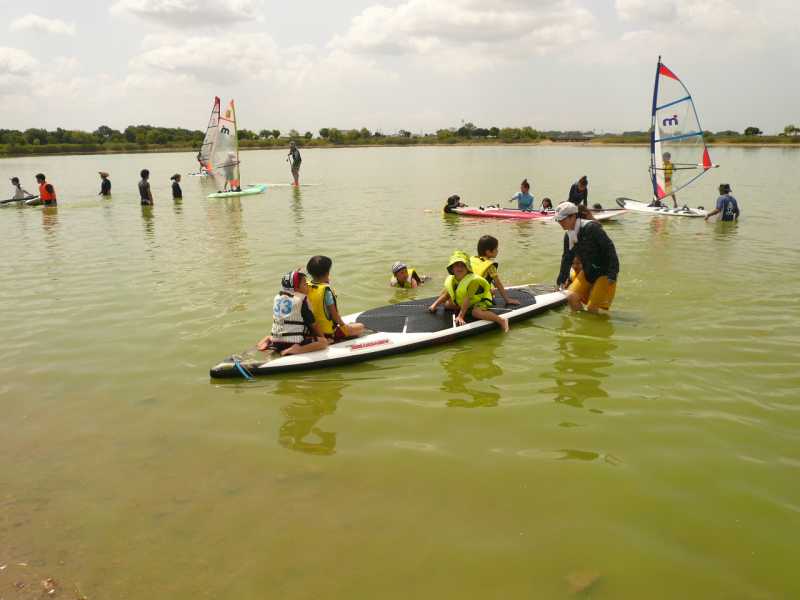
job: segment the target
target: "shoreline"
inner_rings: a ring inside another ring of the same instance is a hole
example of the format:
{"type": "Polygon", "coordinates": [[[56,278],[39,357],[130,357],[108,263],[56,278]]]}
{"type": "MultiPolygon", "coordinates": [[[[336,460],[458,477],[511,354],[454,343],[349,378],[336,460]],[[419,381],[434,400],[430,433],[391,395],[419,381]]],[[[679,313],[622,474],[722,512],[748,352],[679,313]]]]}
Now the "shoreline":
{"type": "MultiPolygon", "coordinates": [[[[607,141],[558,141],[548,140],[519,142],[487,141],[427,142],[423,140],[418,142],[401,143],[349,144],[332,144],[334,143],[300,145],[300,149],[324,149],[402,147],[444,147],[487,146],[491,147],[504,146],[510,147],[521,146],[613,147],[648,147],[650,143],[641,141],[631,142],[607,141]]],[[[0,154],[0,159],[26,158],[31,157],[101,155],[170,153],[194,152],[198,150],[190,146],[180,147],[152,147],[133,149],[88,150],[82,151],[78,149],[52,152],[36,152],[4,153],[0,154]]],[[[708,147],[778,148],[800,149],[800,139],[790,142],[741,142],[722,140],[707,143],[708,147]]],[[[286,150],[288,144],[279,144],[240,146],[240,152],[260,150],[286,150]]]]}

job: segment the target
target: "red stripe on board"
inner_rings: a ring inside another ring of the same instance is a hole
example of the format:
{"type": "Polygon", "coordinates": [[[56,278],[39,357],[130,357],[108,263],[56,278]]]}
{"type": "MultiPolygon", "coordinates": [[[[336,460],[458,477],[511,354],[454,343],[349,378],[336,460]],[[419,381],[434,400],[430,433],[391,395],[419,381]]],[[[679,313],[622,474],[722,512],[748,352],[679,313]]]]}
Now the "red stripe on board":
{"type": "Polygon", "coordinates": [[[678,77],[669,69],[665,66],[666,65],[661,64],[659,69],[659,73],[662,75],[669,77],[673,79],[678,80],[678,77]]]}

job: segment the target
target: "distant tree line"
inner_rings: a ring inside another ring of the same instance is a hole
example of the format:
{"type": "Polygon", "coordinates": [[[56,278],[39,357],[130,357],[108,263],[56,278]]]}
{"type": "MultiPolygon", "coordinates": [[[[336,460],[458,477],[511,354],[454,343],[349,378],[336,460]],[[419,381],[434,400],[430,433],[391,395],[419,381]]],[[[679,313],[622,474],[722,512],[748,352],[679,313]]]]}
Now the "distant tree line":
{"type": "MultiPolygon", "coordinates": [[[[292,139],[302,146],[451,144],[474,143],[526,143],[544,140],[561,141],[590,141],[620,143],[645,143],[649,141],[649,131],[626,131],[621,134],[596,134],[592,132],[568,131],[538,131],[531,127],[483,127],[467,122],[458,127],[439,129],[432,133],[413,133],[405,128],[389,134],[364,128],[356,129],[321,128],[316,135],[309,130],[302,133],[294,129],[284,133],[277,129],[262,129],[257,132],[246,129],[238,130],[241,148],[255,148],[282,146],[292,139]]],[[[58,128],[53,131],[35,127],[24,130],[0,129],[0,155],[39,154],[78,152],[130,152],[156,150],[182,150],[199,148],[205,133],[201,130],[159,127],[148,125],[131,125],[120,131],[103,125],[91,132],[58,128]]],[[[728,143],[749,142],[798,143],[800,136],[800,128],[788,124],[778,136],[765,136],[759,127],[749,125],[742,133],[732,130],[705,133],[707,141],[724,141],[728,143]]]]}

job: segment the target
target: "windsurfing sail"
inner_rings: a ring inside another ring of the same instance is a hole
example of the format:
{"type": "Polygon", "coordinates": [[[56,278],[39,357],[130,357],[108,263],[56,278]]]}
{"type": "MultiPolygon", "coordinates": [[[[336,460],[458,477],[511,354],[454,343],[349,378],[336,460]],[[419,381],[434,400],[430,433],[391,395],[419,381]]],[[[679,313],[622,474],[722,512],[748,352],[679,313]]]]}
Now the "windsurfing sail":
{"type": "Polygon", "coordinates": [[[240,188],[239,164],[237,128],[234,102],[232,99],[223,113],[219,115],[217,132],[211,155],[212,173],[220,190],[236,190],[240,188]]]}
{"type": "Polygon", "coordinates": [[[200,165],[200,169],[209,172],[212,170],[210,161],[215,140],[217,135],[220,112],[220,98],[215,96],[210,117],[203,142],[198,153],[197,158],[200,165]]]}
{"type": "Polygon", "coordinates": [[[650,150],[651,154],[650,171],[655,198],[660,200],[671,195],[684,188],[706,173],[709,169],[719,165],[713,165],[703,137],[703,132],[692,96],[681,80],[668,68],[662,63],[659,55],[656,72],[652,105],[651,138],[650,150]]]}

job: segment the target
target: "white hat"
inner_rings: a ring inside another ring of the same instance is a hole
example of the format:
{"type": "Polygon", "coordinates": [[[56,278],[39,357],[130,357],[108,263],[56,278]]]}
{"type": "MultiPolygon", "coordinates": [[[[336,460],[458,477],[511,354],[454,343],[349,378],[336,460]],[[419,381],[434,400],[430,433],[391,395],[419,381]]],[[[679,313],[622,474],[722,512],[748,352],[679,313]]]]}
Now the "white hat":
{"type": "Polygon", "coordinates": [[[576,215],[578,212],[578,207],[572,202],[567,201],[559,204],[556,208],[555,216],[554,217],[555,221],[559,222],[572,215],[576,215]]]}

